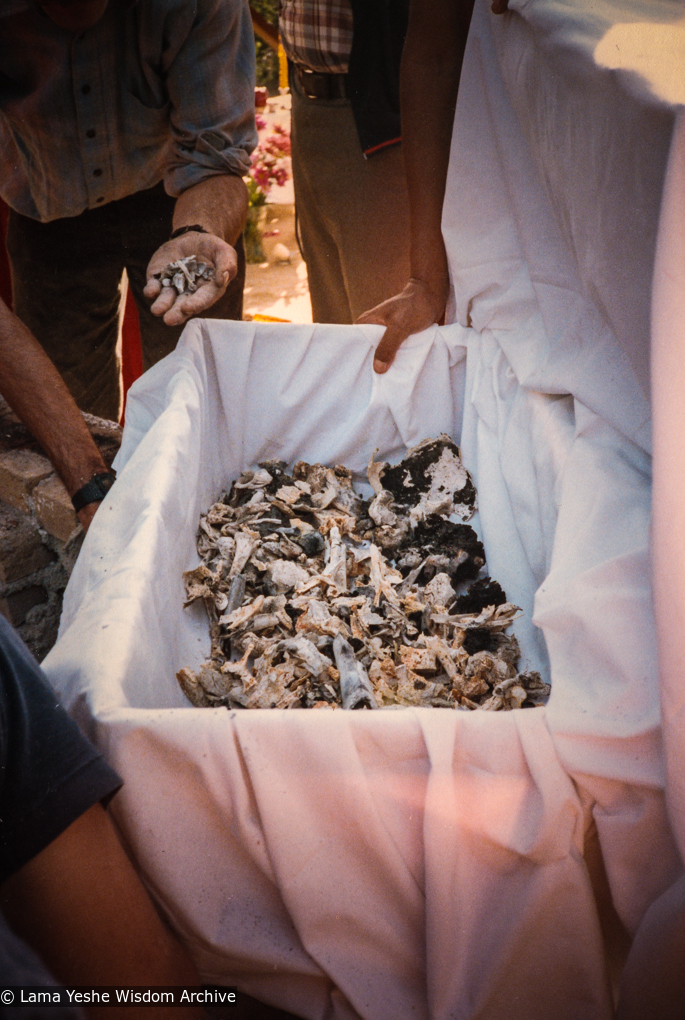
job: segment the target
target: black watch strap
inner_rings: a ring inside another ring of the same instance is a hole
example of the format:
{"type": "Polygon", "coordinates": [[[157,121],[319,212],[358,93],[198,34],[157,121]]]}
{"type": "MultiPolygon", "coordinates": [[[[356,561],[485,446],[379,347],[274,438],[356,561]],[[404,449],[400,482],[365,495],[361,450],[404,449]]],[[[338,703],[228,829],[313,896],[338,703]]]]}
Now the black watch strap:
{"type": "Polygon", "coordinates": [[[72,497],[72,503],[77,513],[86,506],[94,502],[102,501],[114,483],[116,477],[113,472],[102,472],[94,475],[91,480],[79,489],[72,497]]]}
{"type": "Polygon", "coordinates": [[[181,227],[178,228],[171,233],[169,240],[173,240],[190,232],[210,233],[201,224],[194,224],[181,227]]]}

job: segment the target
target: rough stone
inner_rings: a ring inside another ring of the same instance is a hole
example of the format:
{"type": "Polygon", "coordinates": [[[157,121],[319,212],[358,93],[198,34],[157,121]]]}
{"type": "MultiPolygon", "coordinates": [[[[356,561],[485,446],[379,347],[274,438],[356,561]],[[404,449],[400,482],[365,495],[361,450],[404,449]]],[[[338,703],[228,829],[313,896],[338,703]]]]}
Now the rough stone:
{"type": "Polygon", "coordinates": [[[27,614],[24,622],[16,628],[22,638],[38,661],[42,660],[56,642],[62,606],[62,590],[51,592],[47,602],[42,603],[31,608],[27,614]]]}
{"type": "Polygon", "coordinates": [[[37,525],[27,516],[22,514],[14,508],[0,501],[0,584],[5,585],[26,577],[55,561],[56,555],[43,543],[37,525]]]}
{"type": "MultiPolygon", "coordinates": [[[[42,660],[55,642],[62,608],[62,595],[83,540],[83,531],[78,524],[67,492],[33,437],[0,396],[0,612],[13,624],[38,660],[42,660]]],[[[108,468],[119,447],[122,429],[115,423],[84,414],[85,420],[108,468]]]]}
{"type": "Polygon", "coordinates": [[[35,514],[42,526],[52,535],[64,542],[68,540],[79,524],[67,491],[61,480],[54,474],[39,483],[33,491],[32,496],[35,514]]]}
{"type": "Polygon", "coordinates": [[[35,584],[0,597],[0,613],[17,628],[25,621],[30,610],[35,606],[48,601],[48,592],[43,586],[35,584]]]}
{"type": "Polygon", "coordinates": [[[54,472],[48,458],[36,452],[24,449],[13,449],[0,452],[0,494],[5,501],[25,513],[30,511],[29,498],[36,486],[54,472]]]}

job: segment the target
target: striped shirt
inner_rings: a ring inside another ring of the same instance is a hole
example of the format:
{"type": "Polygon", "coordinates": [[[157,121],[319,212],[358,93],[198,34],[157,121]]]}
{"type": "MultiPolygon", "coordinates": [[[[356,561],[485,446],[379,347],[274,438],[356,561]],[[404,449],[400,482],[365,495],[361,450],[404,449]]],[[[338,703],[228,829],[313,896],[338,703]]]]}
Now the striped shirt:
{"type": "Polygon", "coordinates": [[[285,52],[292,61],[319,72],[338,73],[347,73],[352,44],[353,26],[353,16],[349,0],[280,0],[279,31],[285,52]]]}
{"type": "Polygon", "coordinates": [[[33,0],[0,0],[0,194],[15,211],[44,222],[81,213],[155,185],[163,179],[167,193],[175,197],[204,179],[219,174],[245,175],[257,139],[254,124],[254,41],[247,0],[111,0],[102,19],[92,28],[75,34],[61,28],[45,15],[33,0]]]}

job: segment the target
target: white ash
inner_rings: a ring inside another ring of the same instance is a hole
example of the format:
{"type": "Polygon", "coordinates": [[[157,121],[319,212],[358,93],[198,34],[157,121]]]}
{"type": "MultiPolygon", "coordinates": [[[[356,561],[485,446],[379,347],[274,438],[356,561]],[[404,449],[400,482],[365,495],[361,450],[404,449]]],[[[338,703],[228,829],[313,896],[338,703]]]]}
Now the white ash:
{"type": "Polygon", "coordinates": [[[161,273],[153,274],[155,278],[160,280],[162,287],[172,287],[177,291],[178,295],[195,292],[200,284],[213,279],[215,274],[214,267],[198,259],[196,255],[191,255],[168,264],[161,273]]]}
{"type": "Polygon", "coordinates": [[[198,671],[182,668],[176,676],[189,701],[200,707],[261,708],[377,708],[409,706],[496,710],[537,706],[545,702],[550,690],[537,673],[517,671],[519,648],[515,637],[505,632],[518,613],[497,583],[484,576],[484,550],[468,521],[476,506],[476,492],[455,445],[446,435],[415,446],[396,467],[371,461],[367,474],[375,495],[366,501],[353,489],[351,472],[346,467],[297,462],[289,475],[284,462],[263,462],[256,471],[246,471],[201,518],[197,542],[202,564],[184,575],[187,592],[186,606],[201,599],[210,619],[211,655],[198,671]]]}

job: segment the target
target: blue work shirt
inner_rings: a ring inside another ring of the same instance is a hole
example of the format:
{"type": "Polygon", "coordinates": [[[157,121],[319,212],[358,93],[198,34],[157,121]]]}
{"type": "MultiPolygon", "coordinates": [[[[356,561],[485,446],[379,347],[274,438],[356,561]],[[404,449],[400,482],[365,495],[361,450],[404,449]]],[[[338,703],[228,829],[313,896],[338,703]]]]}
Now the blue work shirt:
{"type": "Polygon", "coordinates": [[[95,27],[75,33],[59,27],[31,0],[0,0],[0,195],[16,212],[44,222],[75,215],[151,187],[163,179],[166,191],[175,197],[200,181],[217,174],[245,175],[257,138],[254,123],[254,39],[247,0],[113,0],[95,27]]]}

